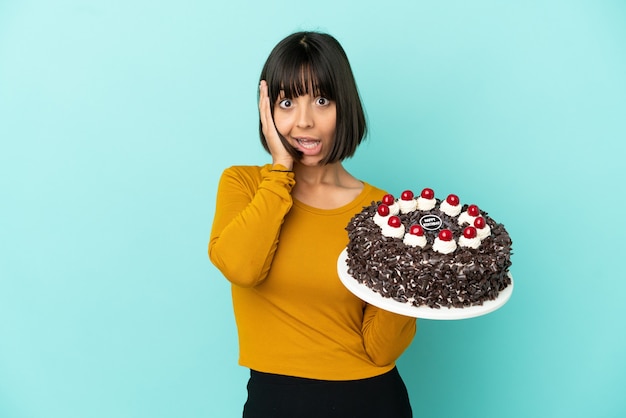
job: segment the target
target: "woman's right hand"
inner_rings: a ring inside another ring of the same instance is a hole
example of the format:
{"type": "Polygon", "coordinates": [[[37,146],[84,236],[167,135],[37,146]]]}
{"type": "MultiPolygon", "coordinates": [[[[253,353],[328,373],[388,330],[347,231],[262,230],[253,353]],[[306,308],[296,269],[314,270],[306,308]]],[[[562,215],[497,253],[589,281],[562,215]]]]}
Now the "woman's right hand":
{"type": "Polygon", "coordinates": [[[260,119],[262,126],[262,131],[271,154],[274,165],[279,164],[285,167],[290,171],[293,167],[293,158],[289,152],[287,151],[280,138],[273,119],[271,111],[271,105],[269,95],[267,81],[261,80],[259,88],[260,92],[259,107],[260,119]]]}

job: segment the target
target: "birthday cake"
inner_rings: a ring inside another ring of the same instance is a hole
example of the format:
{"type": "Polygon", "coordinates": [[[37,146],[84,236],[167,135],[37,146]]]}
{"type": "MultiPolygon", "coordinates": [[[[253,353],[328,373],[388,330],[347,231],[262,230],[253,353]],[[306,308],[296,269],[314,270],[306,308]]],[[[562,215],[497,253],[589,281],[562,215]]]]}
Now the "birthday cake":
{"type": "Polygon", "coordinates": [[[450,193],[444,201],[436,198],[433,189],[425,188],[416,198],[411,190],[405,190],[397,200],[391,193],[366,207],[352,218],[347,227],[349,243],[346,249],[348,272],[355,280],[386,298],[416,306],[459,308],[481,305],[486,301],[496,299],[501,291],[512,283],[509,274],[512,240],[503,225],[495,221],[475,204],[462,204],[456,195],[450,193]]]}

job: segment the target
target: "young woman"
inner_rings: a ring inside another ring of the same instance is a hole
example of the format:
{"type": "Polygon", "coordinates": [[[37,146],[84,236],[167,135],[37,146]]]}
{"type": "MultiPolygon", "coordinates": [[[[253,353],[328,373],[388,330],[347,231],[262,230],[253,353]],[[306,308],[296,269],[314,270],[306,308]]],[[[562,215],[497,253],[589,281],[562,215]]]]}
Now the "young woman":
{"type": "Polygon", "coordinates": [[[380,200],[385,192],[352,176],[341,163],[354,154],[366,131],[364,112],[347,56],[338,42],[331,35],[314,32],[300,32],[288,36],[273,49],[262,70],[259,92],[260,131],[261,142],[271,156],[272,162],[262,166],[234,166],[225,170],[219,183],[215,215],[209,246],[209,258],[232,284],[232,295],[240,347],[239,363],[252,371],[243,416],[247,418],[268,417],[350,417],[403,418],[412,416],[406,388],[395,366],[395,361],[411,342],[415,332],[415,319],[394,314],[364,303],[344,288],[337,275],[337,258],[348,242],[345,228],[352,216],[374,200],[380,200]]]}

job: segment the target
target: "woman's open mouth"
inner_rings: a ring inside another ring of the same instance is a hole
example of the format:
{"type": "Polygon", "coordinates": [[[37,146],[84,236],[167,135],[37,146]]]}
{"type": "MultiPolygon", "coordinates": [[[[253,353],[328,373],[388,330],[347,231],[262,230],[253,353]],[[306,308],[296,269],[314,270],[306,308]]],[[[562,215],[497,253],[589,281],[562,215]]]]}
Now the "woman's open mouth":
{"type": "Polygon", "coordinates": [[[305,152],[308,151],[313,151],[318,149],[322,141],[313,139],[305,138],[294,138],[299,146],[300,149],[305,152]]]}

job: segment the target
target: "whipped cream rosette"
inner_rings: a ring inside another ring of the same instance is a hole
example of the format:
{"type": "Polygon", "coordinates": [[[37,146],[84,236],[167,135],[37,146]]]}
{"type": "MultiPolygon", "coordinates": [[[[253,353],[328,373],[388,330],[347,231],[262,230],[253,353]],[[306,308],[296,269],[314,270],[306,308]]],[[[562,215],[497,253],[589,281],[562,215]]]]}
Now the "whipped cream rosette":
{"type": "Polygon", "coordinates": [[[409,190],[406,190],[402,192],[400,199],[399,198],[398,202],[400,213],[405,214],[416,210],[418,203],[414,196],[413,192],[409,190]]]}
{"type": "Polygon", "coordinates": [[[381,228],[388,223],[388,219],[390,215],[391,217],[391,212],[389,206],[383,203],[381,203],[378,207],[373,219],[376,224],[381,228]]]}
{"type": "Polygon", "coordinates": [[[459,215],[462,209],[458,196],[454,194],[449,194],[447,198],[440,203],[440,210],[449,216],[453,217],[459,215]]]}
{"type": "Polygon", "coordinates": [[[475,249],[479,247],[481,242],[481,239],[477,237],[477,231],[475,227],[469,226],[464,229],[463,234],[459,239],[459,246],[464,247],[475,249]]]}
{"type": "Polygon", "coordinates": [[[404,235],[403,242],[406,246],[417,247],[423,248],[427,243],[426,237],[424,235],[424,231],[421,225],[413,225],[409,228],[409,232],[404,235]]]}
{"type": "Polygon", "coordinates": [[[437,203],[433,189],[428,188],[424,188],[421,193],[417,200],[417,208],[422,211],[427,211],[433,209],[437,203]]]}
{"type": "Polygon", "coordinates": [[[478,239],[482,241],[482,240],[491,235],[491,229],[489,225],[487,223],[484,217],[480,216],[474,220],[474,226],[476,230],[477,236],[478,239]]]}
{"type": "Polygon", "coordinates": [[[449,254],[455,251],[457,247],[456,241],[453,238],[452,232],[448,229],[444,229],[439,232],[438,236],[434,239],[433,250],[442,254],[449,254]]]}
{"type": "Polygon", "coordinates": [[[480,215],[480,211],[477,205],[473,204],[467,207],[466,211],[460,214],[458,218],[458,224],[461,225],[467,224],[472,225],[474,224],[474,220],[480,215]]]}
{"type": "Polygon", "coordinates": [[[398,215],[400,212],[400,207],[394,196],[391,194],[386,194],[382,199],[382,203],[388,206],[390,211],[390,215],[393,216],[398,215]]]}
{"type": "Polygon", "coordinates": [[[392,238],[402,238],[405,233],[405,228],[398,216],[390,216],[387,225],[383,225],[382,230],[382,235],[392,238]]]}

